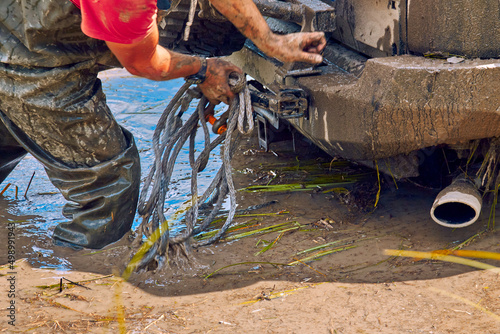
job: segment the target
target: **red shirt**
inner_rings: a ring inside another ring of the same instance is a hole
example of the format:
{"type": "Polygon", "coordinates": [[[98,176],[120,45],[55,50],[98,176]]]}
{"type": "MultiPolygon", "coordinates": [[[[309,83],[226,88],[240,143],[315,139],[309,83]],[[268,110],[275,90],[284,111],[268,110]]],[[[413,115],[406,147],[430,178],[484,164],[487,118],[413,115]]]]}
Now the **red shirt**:
{"type": "Polygon", "coordinates": [[[70,0],[81,10],[82,18],[81,29],[87,36],[98,39],[116,43],[127,44],[131,44],[141,40],[150,33],[156,23],[157,5],[157,0],[70,0]]]}

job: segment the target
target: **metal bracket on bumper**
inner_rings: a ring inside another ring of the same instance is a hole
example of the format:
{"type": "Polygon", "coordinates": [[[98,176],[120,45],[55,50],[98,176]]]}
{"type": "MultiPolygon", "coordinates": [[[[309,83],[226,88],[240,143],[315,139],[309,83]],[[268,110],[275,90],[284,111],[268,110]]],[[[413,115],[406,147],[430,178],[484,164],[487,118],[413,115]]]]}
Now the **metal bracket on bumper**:
{"type": "Polygon", "coordinates": [[[260,92],[255,90],[251,92],[252,104],[267,110],[275,114],[280,118],[288,119],[291,118],[299,118],[301,117],[308,118],[308,100],[305,91],[299,88],[283,88],[278,91],[277,94],[270,92],[260,92]]]}
{"type": "MultiPolygon", "coordinates": [[[[299,88],[281,88],[276,94],[268,90],[262,91],[255,89],[251,89],[251,95],[252,103],[256,116],[259,145],[267,151],[269,147],[270,141],[268,134],[269,128],[268,124],[271,124],[275,129],[279,129],[280,118],[284,119],[299,118],[308,118],[308,99],[305,91],[299,88]]],[[[258,87],[262,90],[263,87],[258,87]]]]}

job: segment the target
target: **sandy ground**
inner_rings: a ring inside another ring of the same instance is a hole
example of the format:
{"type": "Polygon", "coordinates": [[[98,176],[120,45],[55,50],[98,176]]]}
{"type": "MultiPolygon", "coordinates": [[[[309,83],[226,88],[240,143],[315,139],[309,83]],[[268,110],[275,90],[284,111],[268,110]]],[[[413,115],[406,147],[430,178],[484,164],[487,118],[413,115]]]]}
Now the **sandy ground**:
{"type": "MultiPolygon", "coordinates": [[[[80,272],[61,272],[35,269],[22,262],[16,269],[19,280],[17,287],[20,291],[17,299],[16,330],[37,333],[88,333],[119,332],[121,324],[130,333],[399,333],[498,333],[500,329],[500,317],[492,312],[500,311],[498,275],[486,271],[469,273],[438,279],[365,284],[329,282],[321,283],[299,283],[263,280],[242,288],[178,296],[158,296],[147,293],[130,283],[120,283],[115,277],[101,278],[95,274],[80,272]],[[52,289],[41,289],[36,286],[57,283],[61,275],[72,281],[92,280],[79,286],[65,287],[61,293],[58,286],[52,289]],[[114,320],[122,311],[125,316],[123,324],[114,320]]],[[[13,332],[13,328],[3,325],[4,331],[13,332]]],[[[2,290],[6,287],[3,279],[2,290]]]]}
{"type": "MultiPolygon", "coordinates": [[[[368,173],[366,181],[347,187],[348,192],[309,191],[270,193],[239,193],[238,198],[241,207],[277,200],[276,204],[259,210],[260,216],[238,218],[236,223],[255,222],[253,229],[285,223],[300,228],[249,237],[191,250],[189,263],[174,264],[169,268],[134,274],[127,283],[118,277],[130,257],[130,238],[126,237],[100,252],[85,250],[76,251],[51,245],[48,238],[31,239],[23,236],[23,226],[16,227],[16,267],[8,267],[7,247],[0,255],[0,279],[0,331],[38,333],[384,333],[500,333],[500,287],[498,274],[457,264],[408,258],[397,258],[384,255],[384,249],[402,249],[429,251],[457,247],[494,252],[498,250],[498,231],[484,232],[488,219],[486,212],[476,224],[464,229],[450,230],[433,223],[427,214],[437,190],[420,188],[408,183],[399,183],[397,188],[384,181],[377,208],[372,209],[378,187],[376,175],[356,166],[332,163],[331,159],[309,147],[297,154],[292,151],[290,142],[272,144],[272,153],[258,150],[254,138],[245,138],[239,150],[234,166],[237,185],[286,183],[310,176],[316,172],[338,174],[368,173]],[[29,252],[30,246],[51,247],[55,258],[68,260],[74,270],[64,272],[39,268],[36,256],[29,252]],[[303,250],[337,241],[337,251],[307,262],[303,250]],[[15,327],[9,324],[10,306],[13,301],[15,308],[15,327]],[[260,254],[262,246],[274,241],[274,247],[260,254]],[[293,174],[282,166],[296,166],[293,174]],[[317,169],[305,168],[312,163],[317,169]],[[8,294],[13,288],[15,296],[8,294]]],[[[2,211],[1,245],[7,245],[8,223],[20,219],[2,211]]],[[[495,265],[495,261],[480,261],[495,265]]]]}

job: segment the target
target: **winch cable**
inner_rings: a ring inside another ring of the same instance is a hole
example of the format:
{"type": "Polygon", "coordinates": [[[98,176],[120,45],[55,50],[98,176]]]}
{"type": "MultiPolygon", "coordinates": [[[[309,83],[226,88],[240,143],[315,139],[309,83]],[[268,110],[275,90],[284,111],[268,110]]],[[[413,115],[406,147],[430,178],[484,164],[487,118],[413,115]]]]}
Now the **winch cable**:
{"type": "Polygon", "coordinates": [[[142,218],[136,241],[141,242],[146,237],[146,243],[149,248],[134,265],[136,271],[145,268],[155,261],[159,268],[163,265],[170,250],[174,253],[185,252],[184,246],[188,241],[192,248],[207,245],[220,239],[230,226],[236,213],[236,191],[232,177],[231,159],[236,147],[240,132],[246,134],[252,131],[254,126],[250,95],[244,76],[237,73],[231,73],[228,81],[232,91],[236,94],[227,111],[227,130],[211,141],[210,132],[206,123],[206,110],[214,106],[208,104],[208,99],[203,96],[199,88],[186,83],[181,87],[167,106],[159,120],[153,136],[154,162],[146,179],[139,198],[138,211],[142,218]],[[164,215],[165,201],[177,157],[189,138],[189,161],[192,169],[191,182],[191,207],[186,211],[184,219],[185,229],[177,236],[170,236],[168,223],[164,215]],[[211,152],[221,144],[223,144],[221,151],[222,165],[209,186],[201,196],[198,195],[198,175],[206,167],[211,152]],[[229,194],[230,206],[225,223],[215,235],[205,241],[193,242],[191,237],[206,230],[219,212],[225,199],[229,194]],[[195,139],[198,128],[199,123],[204,133],[204,149],[195,157],[195,139]],[[196,110],[183,125],[180,117],[187,111],[193,99],[199,99],[196,110]],[[200,203],[205,207],[213,206],[198,224],[200,203]]]}

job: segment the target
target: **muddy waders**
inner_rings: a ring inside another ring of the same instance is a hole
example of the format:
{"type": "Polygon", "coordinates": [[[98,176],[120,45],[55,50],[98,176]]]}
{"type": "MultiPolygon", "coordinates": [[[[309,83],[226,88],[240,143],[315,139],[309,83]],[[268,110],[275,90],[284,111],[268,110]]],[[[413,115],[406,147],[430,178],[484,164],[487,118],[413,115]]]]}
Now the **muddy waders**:
{"type": "Polygon", "coordinates": [[[13,0],[0,15],[0,183],[4,180],[26,153],[30,153],[42,163],[50,180],[70,203],[64,206],[63,215],[72,221],[57,226],[53,236],[56,241],[91,248],[101,248],[121,238],[131,227],[136,208],[139,191],[140,173],[139,157],[132,135],[117,124],[108,107],[97,75],[102,63],[112,58],[104,42],[89,38],[80,31],[80,11],[68,0],[13,0]]]}

